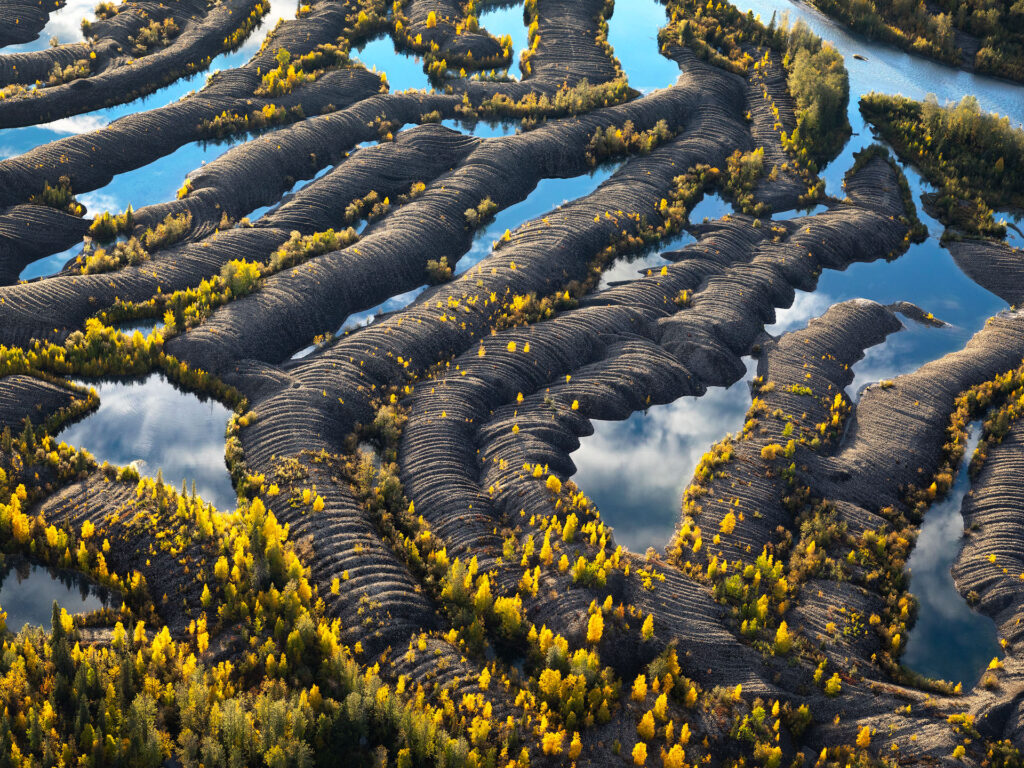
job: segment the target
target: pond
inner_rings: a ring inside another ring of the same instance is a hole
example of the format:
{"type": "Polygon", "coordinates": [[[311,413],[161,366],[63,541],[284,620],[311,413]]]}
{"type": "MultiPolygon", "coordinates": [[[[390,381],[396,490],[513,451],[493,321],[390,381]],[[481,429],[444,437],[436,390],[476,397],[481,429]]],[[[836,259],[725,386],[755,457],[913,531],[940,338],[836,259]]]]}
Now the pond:
{"type": "Polygon", "coordinates": [[[573,479],[596,504],[604,521],[615,529],[615,542],[634,552],[643,553],[649,546],[661,551],[668,542],[680,518],[681,498],[701,457],[711,444],[740,429],[751,401],[749,379],[755,374],[756,362],[746,358],[747,375],[728,388],[712,387],[701,397],[683,397],[669,404],[653,406],[633,414],[624,421],[593,421],[594,434],[581,440],[581,447],[571,456],[578,469],[573,479]]]}
{"type": "Polygon", "coordinates": [[[15,634],[27,625],[40,626],[49,631],[51,625],[52,607],[54,600],[70,614],[88,613],[108,605],[111,599],[109,591],[94,585],[75,573],[36,565],[20,557],[0,555],[0,611],[6,612],[6,628],[15,634]]]}
{"type": "Polygon", "coordinates": [[[512,39],[512,65],[509,71],[510,75],[515,76],[519,74],[518,64],[521,54],[528,49],[529,43],[527,26],[524,16],[524,8],[520,3],[487,5],[480,10],[479,19],[481,25],[492,35],[497,38],[507,35],[512,39]]]}
{"type": "Polygon", "coordinates": [[[139,381],[120,381],[82,382],[96,389],[100,397],[100,406],[95,412],[62,431],[58,438],[71,445],[88,450],[98,460],[117,465],[133,464],[142,474],[155,478],[159,471],[166,482],[179,488],[184,481],[191,489],[193,482],[200,496],[223,511],[235,508],[236,497],[224,459],[225,431],[231,411],[214,400],[202,400],[194,394],[178,389],[159,373],[139,381]]]}
{"type": "Polygon", "coordinates": [[[409,89],[431,91],[432,87],[424,70],[421,58],[417,56],[409,56],[397,51],[390,36],[383,35],[367,42],[353,51],[353,57],[373,71],[386,73],[391,92],[394,93],[409,89]]]}
{"type": "Polygon", "coordinates": [[[927,512],[907,567],[910,576],[910,590],[919,600],[917,620],[909,637],[901,662],[909,669],[927,677],[962,683],[966,690],[977,682],[992,658],[1003,656],[993,621],[971,609],[957,590],[950,572],[964,541],[964,522],[960,511],[963,500],[970,487],[967,466],[981,435],[981,424],[972,423],[964,461],[959,470],[954,484],[946,498],[933,505],[927,512]]]}
{"type": "Polygon", "coordinates": [[[667,24],[666,7],[655,0],[633,0],[626,2],[619,1],[609,23],[608,39],[628,79],[630,86],[645,94],[660,89],[672,86],[680,75],[679,66],[673,61],[661,55],[657,37],[659,29],[667,24]]]}

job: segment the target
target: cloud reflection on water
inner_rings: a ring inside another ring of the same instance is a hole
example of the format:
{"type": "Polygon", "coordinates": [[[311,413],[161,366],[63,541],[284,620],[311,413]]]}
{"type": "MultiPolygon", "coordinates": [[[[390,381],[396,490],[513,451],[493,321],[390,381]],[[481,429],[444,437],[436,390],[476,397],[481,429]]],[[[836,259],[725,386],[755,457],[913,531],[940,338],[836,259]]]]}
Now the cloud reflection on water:
{"type": "Polygon", "coordinates": [[[201,496],[221,509],[233,509],[236,498],[224,460],[225,431],[230,412],[227,408],[213,400],[201,401],[194,395],[177,389],[161,375],[155,374],[140,382],[86,382],[98,390],[101,402],[98,410],[60,433],[58,439],[77,447],[85,448],[101,462],[105,460],[117,465],[126,465],[138,459],[145,463],[137,466],[142,474],[154,477],[161,470],[165,481],[179,487],[184,479],[190,488],[193,480],[201,496]]]}
{"type": "MultiPolygon", "coordinates": [[[[907,643],[902,662],[912,670],[929,677],[963,683],[966,688],[977,682],[990,659],[1004,655],[998,646],[995,626],[991,619],[972,610],[956,589],[950,570],[959,554],[964,538],[963,518],[960,509],[970,485],[965,461],[948,496],[927,511],[914,549],[906,567],[911,575],[909,588],[919,601],[918,617],[907,643]]],[[[972,456],[980,435],[980,423],[972,424],[965,457],[972,456]]]]}
{"type": "Polygon", "coordinates": [[[49,629],[51,623],[52,605],[55,601],[71,614],[90,612],[103,606],[103,601],[97,592],[84,579],[80,579],[67,572],[60,572],[32,564],[20,558],[10,557],[0,559],[0,609],[7,613],[6,624],[8,631],[19,632],[27,623],[49,629]]]}
{"type": "Polygon", "coordinates": [[[650,545],[660,550],[669,542],[680,516],[681,497],[700,458],[712,443],[741,428],[750,403],[749,381],[755,368],[754,360],[746,358],[747,376],[727,389],[712,388],[701,398],[683,397],[670,404],[654,406],[623,421],[593,421],[594,434],[582,440],[580,449],[571,456],[578,469],[573,479],[597,505],[605,522],[615,528],[616,542],[635,552],[644,552],[650,545]]]}

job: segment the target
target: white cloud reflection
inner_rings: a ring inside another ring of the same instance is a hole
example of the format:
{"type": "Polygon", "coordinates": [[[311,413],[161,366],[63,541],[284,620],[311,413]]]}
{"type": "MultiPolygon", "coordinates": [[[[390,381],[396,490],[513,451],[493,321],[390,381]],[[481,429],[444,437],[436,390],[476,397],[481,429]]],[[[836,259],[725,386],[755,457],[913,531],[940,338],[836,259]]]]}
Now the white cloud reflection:
{"type": "Polygon", "coordinates": [[[797,291],[793,303],[789,308],[776,310],[776,322],[772,325],[766,327],[766,331],[775,336],[805,327],[811,319],[822,315],[834,302],[828,294],[797,291]]]}
{"type": "Polygon", "coordinates": [[[581,448],[571,456],[578,468],[574,480],[597,505],[605,522],[614,527],[616,542],[635,552],[644,552],[649,545],[660,550],[669,542],[679,518],[682,493],[690,481],[699,459],[712,443],[741,428],[750,403],[748,382],[756,365],[749,357],[746,361],[748,376],[727,389],[712,388],[701,398],[687,397],[634,414],[626,421],[594,421],[594,435],[581,439],[581,448]]]}
{"type": "Polygon", "coordinates": [[[144,475],[155,476],[160,469],[165,481],[179,487],[184,479],[190,487],[193,479],[201,496],[222,509],[233,509],[235,496],[224,460],[225,430],[230,411],[213,400],[202,402],[194,395],[180,391],[161,376],[153,375],[141,382],[84,382],[99,391],[101,403],[97,411],[60,433],[59,440],[88,450],[99,460],[122,466],[137,460],[144,462],[137,466],[144,475]]]}
{"type": "Polygon", "coordinates": [[[45,129],[57,134],[68,135],[74,135],[86,133],[107,127],[108,121],[103,115],[86,114],[60,119],[40,126],[40,128],[45,129]]]}
{"type": "Polygon", "coordinates": [[[120,211],[121,207],[117,198],[110,194],[101,191],[97,191],[82,195],[77,198],[86,208],[88,216],[92,217],[104,211],[108,211],[114,213],[120,211]]]}
{"type": "MultiPolygon", "coordinates": [[[[49,47],[49,40],[55,36],[60,44],[80,42],[84,40],[81,28],[81,23],[84,18],[94,21],[95,17],[94,10],[97,0],[68,0],[62,8],[52,11],[48,21],[36,40],[25,45],[13,47],[12,50],[41,50],[49,47]]],[[[54,0],[44,0],[51,3],[54,0]]]]}

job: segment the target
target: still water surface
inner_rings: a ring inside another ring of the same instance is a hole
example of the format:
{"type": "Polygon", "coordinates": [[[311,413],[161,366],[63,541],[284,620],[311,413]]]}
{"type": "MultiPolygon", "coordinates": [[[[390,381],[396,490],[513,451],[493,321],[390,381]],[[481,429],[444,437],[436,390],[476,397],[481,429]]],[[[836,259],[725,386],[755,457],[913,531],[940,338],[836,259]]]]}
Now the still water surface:
{"type": "Polygon", "coordinates": [[[992,658],[1003,656],[993,621],[971,609],[956,590],[951,569],[964,543],[964,523],[960,509],[970,486],[967,468],[981,435],[981,424],[972,424],[964,460],[948,495],[928,510],[907,567],[911,575],[910,589],[919,600],[918,618],[909,636],[902,660],[907,667],[928,677],[962,683],[966,690],[975,684],[992,658]]]}
{"type": "Polygon", "coordinates": [[[234,509],[236,499],[224,458],[225,430],[231,411],[214,400],[201,400],[195,395],[178,389],[160,374],[153,374],[141,381],[85,382],[96,389],[101,399],[98,410],[62,431],[58,438],[71,445],[87,449],[99,461],[122,466],[133,463],[141,474],[155,477],[159,471],[166,482],[180,488],[183,481],[190,487],[194,481],[198,495],[223,510],[234,509]]]}
{"type": "Polygon", "coordinates": [[[109,592],[91,584],[73,572],[58,570],[33,564],[21,558],[0,556],[0,611],[6,612],[6,626],[9,631],[17,633],[26,625],[40,626],[48,630],[51,624],[53,602],[55,601],[70,614],[87,613],[98,609],[110,603],[109,592]]]}
{"type": "MultiPolygon", "coordinates": [[[[917,213],[929,228],[929,238],[895,261],[854,264],[842,272],[824,271],[814,292],[798,292],[793,307],[779,313],[780,323],[767,329],[774,334],[801,327],[836,302],[862,297],[885,303],[903,300],[914,302],[950,324],[944,329],[925,328],[912,323],[882,345],[869,349],[848,392],[853,396],[865,384],[911,371],[928,361],[959,348],[994,314],[1006,307],[1005,303],[966,277],[939,242],[943,226],[923,212],[919,204],[917,213]]],[[[652,506],[648,486],[652,477],[677,476],[673,486],[686,486],[708,440],[700,450],[685,441],[665,442],[664,435],[671,432],[676,415],[670,405],[633,415],[626,423],[594,422],[595,432],[573,457],[579,469],[577,479],[591,494],[621,541],[631,541],[640,548],[665,546],[678,520],[679,498],[666,495],[667,505],[652,506]],[[615,482],[601,481],[602,471],[618,461],[606,453],[619,454],[623,466],[643,466],[651,471],[619,474],[615,482]],[[637,452],[650,451],[654,464],[633,464],[625,457],[635,445],[637,452]]],[[[834,43],[845,56],[851,83],[850,121],[855,133],[837,159],[821,171],[830,193],[843,198],[842,179],[853,163],[853,155],[875,141],[856,108],[859,95],[875,89],[923,98],[930,90],[938,93],[940,100],[958,100],[967,93],[976,93],[983,107],[1002,111],[1018,121],[1024,119],[1024,101],[1019,87],[965,73],[856,39],[813,10],[784,0],[738,0],[737,7],[760,14],[765,21],[788,10],[792,21],[803,17],[820,35],[834,43]],[[868,55],[869,62],[853,61],[852,53],[868,55]]],[[[712,430],[717,438],[740,427],[749,402],[745,387],[732,387],[728,409],[706,395],[688,409],[688,430],[697,435],[712,430]]],[[[628,24],[657,8],[664,24],[664,8],[651,0],[620,3],[610,23],[610,36],[614,39],[619,24],[628,24]]],[[[716,196],[708,196],[691,212],[690,221],[713,219],[730,212],[729,204],[716,196]]],[[[661,59],[656,42],[636,34],[631,45],[617,45],[616,54],[661,59]]],[[[916,201],[930,187],[911,167],[903,167],[916,201]]],[[[778,218],[790,218],[804,213],[787,212],[778,218]]],[[[648,62],[643,72],[653,71],[648,62]]]]}
{"type": "MultiPolygon", "coordinates": [[[[727,432],[738,432],[750,401],[748,388],[743,380],[725,390],[713,389],[700,399],[686,398],[636,414],[621,422],[593,422],[595,431],[572,457],[579,470],[575,477],[616,531],[616,539],[634,551],[665,547],[679,519],[681,494],[704,450],[727,432]]],[[[774,335],[801,327],[836,302],[862,297],[886,304],[901,300],[914,302],[949,323],[939,330],[905,322],[905,329],[869,350],[856,366],[848,394],[855,398],[866,384],[916,370],[924,363],[962,347],[1005,303],[966,277],[938,241],[944,227],[921,210],[919,195],[932,189],[912,167],[903,167],[929,237],[896,260],[853,265],[842,272],[825,271],[814,292],[798,292],[793,306],[777,313],[777,323],[767,329],[774,335]]],[[[765,22],[788,11],[791,22],[800,17],[843,53],[850,75],[850,121],[854,134],[840,155],[821,171],[829,193],[843,198],[842,178],[853,163],[853,155],[876,141],[857,108],[858,97],[873,90],[919,98],[935,92],[940,102],[956,101],[972,93],[985,109],[1009,116],[1016,125],[1024,124],[1024,91],[1018,86],[964,72],[859,39],[808,6],[783,0],[734,0],[739,8],[760,14],[765,22]],[[868,57],[867,62],[852,59],[854,52],[868,57]]],[[[959,507],[968,482],[962,472],[949,498],[929,512],[910,566],[914,574],[912,588],[920,601],[919,622],[909,638],[905,664],[924,675],[974,684],[989,659],[1000,654],[992,621],[972,611],[955,590],[949,570],[963,542],[959,507]]],[[[728,212],[728,203],[710,196],[692,211],[690,221],[718,218],[728,212]]],[[[629,19],[655,3],[618,3],[617,18],[629,7],[629,19]]],[[[638,34],[629,48],[657,49],[638,34]]],[[[616,51],[625,62],[624,46],[616,44],[616,51]]],[[[613,37],[619,21],[614,16],[610,24],[613,37]]]]}

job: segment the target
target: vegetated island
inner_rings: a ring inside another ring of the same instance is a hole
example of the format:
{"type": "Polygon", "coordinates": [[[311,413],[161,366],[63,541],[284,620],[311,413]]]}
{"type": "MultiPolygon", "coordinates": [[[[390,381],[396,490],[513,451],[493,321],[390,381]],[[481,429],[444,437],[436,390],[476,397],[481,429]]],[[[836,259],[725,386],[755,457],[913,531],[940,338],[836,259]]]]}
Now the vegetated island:
{"type": "MultiPolygon", "coordinates": [[[[632,90],[606,39],[611,3],[526,0],[529,42],[517,79],[502,73],[512,46],[481,29],[475,2],[309,2],[272,30],[251,60],[183,98],[0,161],[0,534],[3,550],[76,571],[122,595],[122,605],[75,617],[55,607],[50,628],[4,634],[0,668],[0,765],[369,766],[874,766],[922,762],[1020,766],[1020,562],[1017,445],[1024,318],[1012,311],[996,317],[962,349],[867,391],[856,405],[843,393],[864,350],[911,322],[941,323],[909,303],[841,302],[802,329],[772,339],[763,329],[825,270],[899,256],[925,235],[901,169],[879,145],[857,154],[841,199],[828,197],[817,170],[839,152],[847,135],[848,80],[841,56],[803,27],[767,27],[728,4],[670,0],[658,46],[681,70],[676,83],[644,96],[632,90]],[[663,554],[625,552],[572,475],[571,453],[596,419],[612,419],[741,380],[748,353],[759,360],[746,424],[706,453],[684,495],[676,536],[663,554]],[[140,377],[160,372],[185,389],[233,407],[224,454],[239,498],[236,510],[217,510],[198,495],[60,442],[59,429],[99,405],[83,377],[140,377]],[[924,512],[950,488],[973,419],[987,429],[971,464],[977,482],[971,516],[983,532],[958,557],[957,581],[995,621],[1007,652],[972,690],[917,676],[899,664],[915,611],[904,568],[924,512]],[[190,173],[173,200],[86,217],[79,196],[201,139],[233,142],[225,154],[190,173]],[[478,265],[455,273],[478,231],[548,178],[577,176],[609,160],[619,168],[592,191],[500,235],[478,265]],[[421,60],[436,90],[395,92],[349,52],[380,33],[421,60]],[[696,239],[638,278],[598,291],[603,269],[656,247],[688,227],[696,239]],[[418,299],[354,332],[337,333],[347,318],[429,283],[418,299]],[[744,212],[691,226],[688,213],[713,190],[744,212]],[[516,134],[482,139],[437,124],[477,120],[518,121],[516,134]],[[80,246],[57,275],[19,282],[27,263],[80,246]],[[817,213],[772,221],[771,213],[818,205],[817,213]],[[156,328],[127,334],[115,326],[145,319],[156,328]]],[[[130,100],[163,84],[172,54],[181,74],[247,39],[263,4],[134,3],[102,7],[85,47],[1,56],[0,126],[31,125],[130,100]],[[44,73],[66,60],[54,81],[12,74],[29,65],[44,73]]]]}
{"type": "Polygon", "coordinates": [[[937,0],[933,2],[876,2],[872,0],[808,0],[812,5],[866,37],[883,41],[915,53],[978,72],[1019,81],[1024,80],[1024,6],[1017,0],[937,0]]]}
{"type": "Polygon", "coordinates": [[[1024,130],[1012,126],[1007,118],[981,111],[975,98],[965,97],[959,104],[940,106],[934,98],[919,102],[902,97],[871,93],[861,98],[860,108],[865,117],[904,161],[914,164],[938,191],[923,195],[923,203],[947,228],[943,238],[960,267],[976,281],[1015,306],[1024,298],[1020,291],[1021,250],[1006,243],[1007,228],[1017,226],[996,215],[1000,210],[1018,220],[1024,212],[1024,189],[1020,182],[1024,175],[1024,130]]]}

